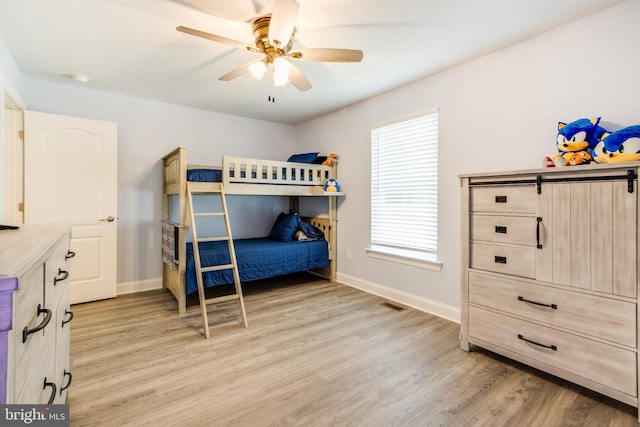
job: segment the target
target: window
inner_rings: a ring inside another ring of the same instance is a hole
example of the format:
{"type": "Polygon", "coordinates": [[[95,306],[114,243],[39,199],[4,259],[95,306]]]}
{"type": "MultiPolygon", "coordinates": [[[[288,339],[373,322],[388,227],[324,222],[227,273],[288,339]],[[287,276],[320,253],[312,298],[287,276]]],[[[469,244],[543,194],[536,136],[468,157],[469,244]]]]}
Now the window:
{"type": "Polygon", "coordinates": [[[371,244],[369,255],[386,258],[385,255],[413,260],[424,261],[435,263],[437,254],[437,226],[438,130],[438,110],[375,128],[371,131],[372,151],[371,204],[371,244]]]}

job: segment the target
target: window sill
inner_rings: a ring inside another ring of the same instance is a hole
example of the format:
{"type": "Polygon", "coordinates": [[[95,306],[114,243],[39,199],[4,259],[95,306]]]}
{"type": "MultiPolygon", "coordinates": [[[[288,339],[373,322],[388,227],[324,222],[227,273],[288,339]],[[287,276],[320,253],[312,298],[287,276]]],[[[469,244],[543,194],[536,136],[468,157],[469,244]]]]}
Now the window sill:
{"type": "Polygon", "coordinates": [[[424,254],[413,256],[406,252],[402,253],[387,249],[373,248],[367,248],[366,250],[369,257],[403,264],[425,269],[436,271],[441,271],[442,267],[442,263],[438,261],[435,255],[424,254]]]}

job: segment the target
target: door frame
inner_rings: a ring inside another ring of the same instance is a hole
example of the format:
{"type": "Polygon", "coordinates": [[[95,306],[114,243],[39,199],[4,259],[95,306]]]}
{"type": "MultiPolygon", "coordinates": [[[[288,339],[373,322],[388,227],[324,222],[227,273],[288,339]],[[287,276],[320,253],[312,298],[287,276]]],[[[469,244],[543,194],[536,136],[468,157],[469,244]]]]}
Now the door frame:
{"type": "Polygon", "coordinates": [[[0,200],[0,223],[4,224],[19,225],[23,224],[24,182],[24,107],[3,89],[4,101],[0,124],[2,131],[0,135],[0,163],[4,172],[0,174],[0,188],[2,196],[0,200]]]}

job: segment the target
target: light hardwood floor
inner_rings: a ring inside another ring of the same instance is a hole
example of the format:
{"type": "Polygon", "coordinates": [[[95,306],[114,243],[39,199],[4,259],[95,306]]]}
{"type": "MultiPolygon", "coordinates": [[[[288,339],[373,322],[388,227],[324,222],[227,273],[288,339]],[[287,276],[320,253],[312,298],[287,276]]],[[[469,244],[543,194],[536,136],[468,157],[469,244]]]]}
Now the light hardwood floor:
{"type": "Polygon", "coordinates": [[[115,299],[72,306],[75,316],[71,324],[71,348],[73,381],[69,394],[71,426],[499,426],[637,426],[636,409],[484,351],[462,352],[458,344],[459,325],[412,309],[397,310],[384,304],[385,300],[339,284],[333,284],[305,273],[279,279],[244,285],[249,329],[240,326],[237,303],[229,302],[209,310],[212,338],[204,340],[198,307],[191,307],[185,315],[178,315],[174,298],[165,290],[120,296],[115,299]]]}

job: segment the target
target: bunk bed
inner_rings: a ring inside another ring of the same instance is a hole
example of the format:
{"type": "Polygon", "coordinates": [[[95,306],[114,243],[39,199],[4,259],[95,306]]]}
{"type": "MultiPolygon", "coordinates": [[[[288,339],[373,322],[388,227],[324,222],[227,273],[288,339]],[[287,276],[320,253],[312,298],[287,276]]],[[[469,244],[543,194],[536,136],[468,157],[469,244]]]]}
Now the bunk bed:
{"type": "MultiPolygon", "coordinates": [[[[179,314],[186,311],[187,295],[196,289],[193,249],[187,238],[190,223],[187,199],[187,182],[222,183],[225,195],[262,195],[289,196],[291,209],[298,212],[300,197],[324,197],[327,201],[327,217],[301,217],[302,221],[312,225],[323,233],[325,239],[282,242],[266,237],[251,239],[234,239],[241,282],[309,270],[331,281],[336,281],[336,229],[337,213],[336,198],[342,192],[324,192],[324,184],[329,178],[337,179],[337,166],[222,156],[222,166],[209,166],[191,165],[187,164],[187,148],[182,146],[163,157],[163,285],[177,298],[179,314]]],[[[229,272],[208,272],[203,279],[206,287],[234,282],[229,272]]],[[[211,257],[213,263],[223,263],[227,253],[218,249],[222,246],[220,242],[210,242],[206,257],[211,257]]]]}

